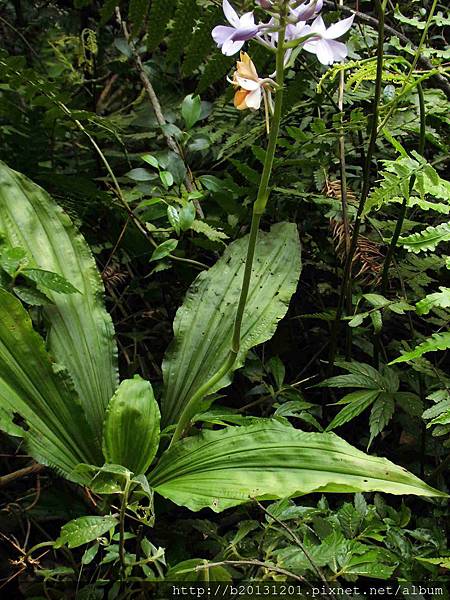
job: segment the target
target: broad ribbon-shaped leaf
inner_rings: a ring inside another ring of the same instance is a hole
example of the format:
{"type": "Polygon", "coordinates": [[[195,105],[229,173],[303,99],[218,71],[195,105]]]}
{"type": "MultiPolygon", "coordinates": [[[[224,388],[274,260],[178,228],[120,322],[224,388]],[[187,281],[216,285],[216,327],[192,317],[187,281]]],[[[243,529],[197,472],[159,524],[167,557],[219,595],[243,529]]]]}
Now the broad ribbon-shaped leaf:
{"type": "Polygon", "coordinates": [[[359,492],[380,491],[395,494],[412,494],[424,496],[446,496],[441,492],[435,490],[401,467],[397,466],[386,459],[367,455],[332,433],[306,433],[273,421],[262,424],[229,428],[213,431],[206,431],[195,437],[190,437],[180,441],[162,455],[159,462],[149,478],[150,485],[156,492],[178,504],[197,511],[207,506],[217,512],[249,501],[253,498],[262,499],[277,499],[289,496],[297,496],[315,492],[359,492]]]}
{"type": "Polygon", "coordinates": [[[92,462],[102,464],[101,448],[96,444],[91,427],[87,420],[71,382],[66,373],[53,363],[45,348],[42,338],[34,331],[30,318],[18,299],[0,288],[0,406],[10,413],[18,413],[25,421],[29,429],[24,434],[29,452],[40,462],[57,468],[66,475],[80,462],[92,462]]]}
{"type": "MultiPolygon", "coordinates": [[[[174,323],[174,339],[167,352],[163,365],[165,392],[162,403],[163,426],[175,422],[192,396],[225,362],[230,352],[233,327],[242,281],[248,241],[248,235],[231,244],[217,263],[207,271],[202,272],[189,288],[184,302],[178,311],[174,323]]],[[[241,348],[233,369],[241,367],[249,349],[271,338],[275,331],[278,322],[286,313],[291,297],[295,291],[300,273],[300,247],[296,225],[289,223],[281,223],[273,226],[269,232],[260,232],[257,243],[249,293],[242,325],[241,348]]],[[[231,380],[230,373],[209,390],[210,394],[229,384],[231,380]]]]}
{"type": "Polygon", "coordinates": [[[27,250],[36,267],[59,274],[72,284],[81,293],[65,294],[46,291],[54,303],[43,308],[48,327],[48,346],[55,359],[67,368],[71,376],[83,407],[97,441],[100,446],[105,409],[117,386],[116,346],[112,321],[104,306],[102,295],[104,291],[102,282],[95,263],[88,246],[69,218],[44,190],[24,176],[0,162],[0,233],[13,246],[19,246],[27,250]]]}
{"type": "Polygon", "coordinates": [[[107,411],[105,422],[103,442],[103,449],[106,462],[124,466],[135,474],[145,473],[155,456],[159,443],[160,412],[150,383],[135,375],[133,379],[122,381],[118,389],[111,399],[107,411]]]}

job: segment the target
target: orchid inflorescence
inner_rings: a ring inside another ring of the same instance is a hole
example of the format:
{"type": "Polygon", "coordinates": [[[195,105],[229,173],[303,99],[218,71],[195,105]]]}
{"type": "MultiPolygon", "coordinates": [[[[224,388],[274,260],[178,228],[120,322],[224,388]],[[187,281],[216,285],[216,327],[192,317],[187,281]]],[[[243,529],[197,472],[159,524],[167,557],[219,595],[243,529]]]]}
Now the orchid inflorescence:
{"type": "MultiPolygon", "coordinates": [[[[259,5],[270,17],[267,23],[256,23],[253,12],[247,12],[240,17],[227,0],[223,0],[223,11],[229,25],[218,25],[212,31],[212,37],[225,55],[232,56],[242,49],[245,42],[252,39],[276,53],[279,43],[280,31],[284,32],[283,48],[284,52],[284,65],[289,67],[301,49],[316,55],[320,63],[328,65],[341,61],[347,57],[347,48],[345,44],[336,40],[349,30],[352,25],[354,16],[342,20],[327,27],[319,13],[323,6],[323,0],[311,0],[301,3],[296,0],[278,0],[283,4],[276,4],[270,0],[258,0],[259,5]],[[280,11],[284,13],[284,24],[281,28],[280,11]]],[[[264,97],[266,109],[270,104],[270,90],[274,88],[274,82],[269,78],[259,78],[254,65],[248,55],[242,52],[232,82],[238,88],[235,95],[235,106],[239,109],[249,108],[255,110],[259,108],[264,97]]]]}

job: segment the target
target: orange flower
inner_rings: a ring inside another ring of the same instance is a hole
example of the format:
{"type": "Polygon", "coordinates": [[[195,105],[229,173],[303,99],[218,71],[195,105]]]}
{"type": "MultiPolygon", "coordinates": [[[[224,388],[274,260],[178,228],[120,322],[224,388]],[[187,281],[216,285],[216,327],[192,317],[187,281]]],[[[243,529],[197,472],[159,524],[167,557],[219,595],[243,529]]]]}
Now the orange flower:
{"type": "Polygon", "coordinates": [[[263,99],[264,87],[268,86],[268,80],[259,78],[254,64],[247,53],[241,51],[240,56],[240,61],[237,61],[237,67],[233,77],[232,84],[237,87],[234,98],[234,105],[239,110],[251,109],[256,110],[260,108],[262,97],[263,99]]]}

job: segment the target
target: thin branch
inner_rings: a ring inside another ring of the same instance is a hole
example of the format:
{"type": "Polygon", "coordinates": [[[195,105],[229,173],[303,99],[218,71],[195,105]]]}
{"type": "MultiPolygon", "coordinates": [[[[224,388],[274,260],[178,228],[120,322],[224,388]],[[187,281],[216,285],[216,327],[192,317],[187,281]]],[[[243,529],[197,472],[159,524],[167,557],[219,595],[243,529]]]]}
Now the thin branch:
{"type": "Polygon", "coordinates": [[[42,464],[34,463],[23,468],[11,473],[1,476],[0,477],[0,487],[4,487],[8,485],[18,479],[27,476],[31,474],[40,472],[44,468],[42,464]]]}
{"type": "Polygon", "coordinates": [[[285,530],[286,530],[294,542],[300,549],[304,554],[308,561],[311,565],[314,571],[322,581],[323,583],[328,584],[328,583],[320,567],[318,567],[300,539],[291,528],[282,521],[268,511],[258,500],[254,498],[254,500],[258,506],[268,517],[272,519],[285,530]]]}
{"type": "Polygon", "coordinates": [[[277,573],[285,575],[303,583],[307,583],[305,579],[301,576],[295,574],[287,570],[265,562],[254,559],[247,560],[223,560],[225,561],[207,563],[203,565],[199,565],[195,567],[195,571],[203,570],[218,566],[229,565],[237,566],[242,565],[258,566],[259,567],[268,569],[277,573]]]}
{"type": "MultiPolygon", "coordinates": [[[[162,111],[161,105],[144,67],[140,56],[128,31],[127,24],[122,19],[119,7],[116,6],[115,11],[117,21],[123,32],[125,39],[131,50],[135,64],[144,88],[152,106],[157,121],[160,126],[169,148],[181,158],[185,163],[181,149],[174,138],[170,135],[165,127],[166,121],[162,111]]],[[[185,184],[186,188],[189,193],[195,191],[195,187],[189,167],[185,164],[187,172],[185,178],[185,184]]],[[[203,219],[204,215],[198,200],[193,200],[198,216],[203,219]]]]}

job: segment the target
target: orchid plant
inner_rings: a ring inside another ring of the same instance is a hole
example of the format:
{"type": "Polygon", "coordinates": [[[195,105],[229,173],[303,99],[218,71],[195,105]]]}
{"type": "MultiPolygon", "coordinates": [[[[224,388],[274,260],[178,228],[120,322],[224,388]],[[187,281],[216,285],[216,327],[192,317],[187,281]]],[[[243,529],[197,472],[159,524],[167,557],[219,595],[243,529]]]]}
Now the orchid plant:
{"type": "Polygon", "coordinates": [[[268,138],[264,164],[258,191],[254,204],[243,279],[234,324],[232,342],[229,355],[217,372],[205,382],[189,402],[179,419],[172,444],[182,437],[197,402],[231,371],[236,363],[241,346],[241,331],[244,312],[248,298],[260,222],[269,198],[269,185],[281,120],[285,71],[292,64],[303,49],[316,55],[320,63],[328,65],[346,58],[348,49],[345,44],[336,40],[347,32],[352,25],[354,17],[347,18],[331,25],[327,28],[320,14],[324,0],[310,0],[301,4],[295,0],[259,0],[259,6],[269,17],[268,23],[256,23],[253,12],[248,12],[240,16],[227,0],[223,0],[223,11],[229,25],[218,25],[212,31],[212,37],[225,55],[231,56],[241,51],[237,66],[230,83],[236,88],[234,103],[238,110],[258,110],[264,100],[268,138]],[[249,55],[241,50],[248,40],[254,40],[276,55],[276,72],[265,78],[260,77],[249,55]],[[274,103],[270,95],[273,91],[275,95],[274,103]]]}

